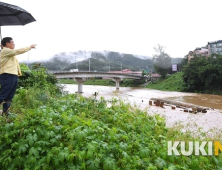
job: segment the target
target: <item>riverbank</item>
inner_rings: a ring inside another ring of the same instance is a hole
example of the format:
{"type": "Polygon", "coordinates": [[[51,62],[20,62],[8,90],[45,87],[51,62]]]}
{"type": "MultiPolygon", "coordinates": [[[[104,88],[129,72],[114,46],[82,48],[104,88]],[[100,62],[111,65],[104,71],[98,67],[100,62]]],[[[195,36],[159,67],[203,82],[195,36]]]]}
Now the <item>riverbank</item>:
{"type": "Polygon", "coordinates": [[[184,82],[182,77],[183,73],[181,72],[177,73],[176,73],[169,76],[164,79],[162,79],[155,81],[150,82],[146,87],[147,88],[159,90],[166,91],[172,91],[183,92],[185,91],[185,87],[184,82]]]}
{"type": "MultiPolygon", "coordinates": [[[[82,96],[87,97],[94,97],[95,92],[99,93],[96,98],[104,97],[106,100],[110,100],[112,98],[118,98],[132,105],[136,108],[146,110],[149,115],[158,114],[165,118],[167,127],[176,128],[181,128],[183,132],[188,131],[192,132],[194,136],[195,135],[199,135],[203,134],[209,137],[213,137],[218,136],[220,137],[222,126],[220,122],[222,119],[222,109],[211,109],[207,110],[207,113],[198,113],[196,114],[184,112],[183,109],[177,108],[173,111],[170,106],[165,106],[165,108],[154,106],[149,106],[149,100],[152,98],[166,98],[189,96],[191,97],[200,96],[200,94],[180,92],[175,92],[155,90],[151,89],[139,88],[121,87],[120,90],[116,90],[115,87],[98,86],[84,85],[83,88],[84,93],[81,94],[82,96]]],[[[64,89],[70,93],[75,93],[77,90],[77,85],[70,85],[66,84],[64,89]]]]}

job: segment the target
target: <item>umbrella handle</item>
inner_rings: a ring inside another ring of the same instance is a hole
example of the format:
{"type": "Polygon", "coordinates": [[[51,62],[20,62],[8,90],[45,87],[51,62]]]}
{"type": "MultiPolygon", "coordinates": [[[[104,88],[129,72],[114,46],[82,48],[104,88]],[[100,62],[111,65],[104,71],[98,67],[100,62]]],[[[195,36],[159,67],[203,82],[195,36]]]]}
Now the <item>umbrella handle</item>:
{"type": "MultiPolygon", "coordinates": [[[[1,29],[1,25],[0,27],[0,33],[1,41],[2,41],[1,29]]],[[[1,42],[0,43],[0,47],[1,46],[0,50],[1,52],[1,48],[2,50],[3,48],[1,44],[1,42]]]]}
{"type": "Polygon", "coordinates": [[[0,33],[1,39],[2,41],[1,29],[1,25],[0,27],[0,33]]]}
{"type": "MultiPolygon", "coordinates": [[[[1,25],[0,27],[0,31],[1,41],[2,41],[1,29],[1,25]]],[[[0,47],[1,45],[0,52],[3,47],[2,46],[0,41],[0,47]]]]}

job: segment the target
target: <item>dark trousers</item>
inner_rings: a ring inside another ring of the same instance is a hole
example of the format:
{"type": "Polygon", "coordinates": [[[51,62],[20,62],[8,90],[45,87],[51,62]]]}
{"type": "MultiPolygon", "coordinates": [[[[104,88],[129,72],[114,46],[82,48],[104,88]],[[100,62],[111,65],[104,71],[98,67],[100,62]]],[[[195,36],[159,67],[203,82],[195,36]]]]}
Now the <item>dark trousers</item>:
{"type": "Polygon", "coordinates": [[[16,75],[5,73],[4,73],[0,75],[0,82],[1,86],[0,95],[0,105],[3,101],[6,103],[3,103],[3,112],[7,112],[9,110],[13,97],[14,97],[18,82],[18,76],[16,75]]]}

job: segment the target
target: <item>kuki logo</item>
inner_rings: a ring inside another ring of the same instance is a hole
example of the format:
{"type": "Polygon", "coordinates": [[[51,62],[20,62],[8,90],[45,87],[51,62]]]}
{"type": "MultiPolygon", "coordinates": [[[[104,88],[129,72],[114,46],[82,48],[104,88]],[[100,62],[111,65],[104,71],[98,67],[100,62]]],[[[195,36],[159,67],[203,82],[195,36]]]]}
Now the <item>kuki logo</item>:
{"type": "Polygon", "coordinates": [[[203,141],[200,143],[199,141],[193,142],[194,141],[189,141],[187,147],[186,146],[186,142],[184,141],[176,141],[173,143],[172,141],[168,141],[168,155],[173,155],[173,153],[178,156],[180,155],[189,156],[193,154],[198,156],[201,152],[201,155],[205,156],[209,155],[207,156],[213,155],[218,156],[219,154],[219,149],[222,153],[222,146],[219,141],[211,142],[213,141],[203,141]],[[181,153],[179,153],[178,148],[180,148],[181,153]],[[205,149],[206,146],[206,150],[205,149]],[[207,152],[205,151],[207,150],[207,152]]]}

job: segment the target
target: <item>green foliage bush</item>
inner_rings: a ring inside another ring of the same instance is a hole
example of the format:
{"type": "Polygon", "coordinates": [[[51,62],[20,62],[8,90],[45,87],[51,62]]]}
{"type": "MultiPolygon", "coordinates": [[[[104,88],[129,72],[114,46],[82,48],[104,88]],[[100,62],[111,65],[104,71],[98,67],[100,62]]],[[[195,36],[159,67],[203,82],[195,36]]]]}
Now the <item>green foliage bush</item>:
{"type": "Polygon", "coordinates": [[[31,87],[39,88],[43,90],[45,90],[51,93],[58,94],[62,90],[61,86],[55,84],[59,83],[58,82],[57,78],[53,75],[48,73],[47,69],[46,68],[41,66],[41,64],[34,64],[30,70],[25,64],[21,64],[22,75],[23,76],[19,77],[18,88],[23,88],[27,89],[31,87]]]}
{"type": "Polygon", "coordinates": [[[115,86],[115,82],[110,79],[100,79],[92,78],[83,83],[85,85],[95,85],[110,86],[115,86]]]}
{"type": "Polygon", "coordinates": [[[59,79],[58,82],[62,84],[78,84],[72,79],[59,79]]]}
{"type": "Polygon", "coordinates": [[[196,56],[193,58],[191,60],[183,69],[184,73],[183,77],[185,84],[186,82],[187,89],[188,91],[192,91],[208,93],[217,93],[222,91],[222,55],[212,54],[211,56],[207,58],[203,57],[198,57],[196,56]]]}
{"type": "MultiPolygon", "coordinates": [[[[101,169],[105,170],[120,169],[154,169],[159,170],[164,169],[191,169],[195,168],[204,169],[218,169],[222,163],[221,155],[217,158],[199,156],[199,157],[189,156],[191,157],[179,156],[167,156],[167,141],[170,140],[167,135],[168,131],[165,126],[164,120],[158,116],[147,116],[147,113],[133,108],[129,105],[115,99],[113,99],[108,103],[102,98],[98,101],[81,97],[77,95],[68,95],[58,98],[49,97],[47,104],[31,109],[31,107],[27,107],[24,112],[12,118],[13,122],[4,124],[5,118],[0,118],[0,133],[0,169],[14,170],[15,169],[43,169],[47,170],[60,169],[101,169]],[[107,104],[112,104],[108,108],[107,104]],[[215,163],[215,158],[218,163],[215,163]]],[[[26,105],[24,101],[22,107],[26,105]]]]}
{"type": "MultiPolygon", "coordinates": [[[[13,100],[12,107],[11,109],[17,113],[20,113],[26,110],[27,109],[32,109],[40,107],[43,105],[45,105],[49,102],[49,98],[53,95],[51,93],[46,90],[34,87],[30,87],[29,89],[22,88],[18,89],[16,94],[13,100]]],[[[55,97],[54,95],[53,97],[55,97]]]]}
{"type": "Polygon", "coordinates": [[[160,90],[175,91],[184,91],[188,92],[205,93],[218,94],[222,94],[222,55],[214,54],[207,58],[205,57],[196,56],[189,62],[183,66],[183,72],[177,73],[170,76],[165,79],[161,79],[158,81],[149,83],[146,87],[160,90]]]}
{"type": "Polygon", "coordinates": [[[180,91],[178,92],[186,91],[186,87],[182,76],[183,76],[183,72],[178,72],[180,73],[176,73],[169,76],[164,79],[162,79],[155,81],[150,82],[146,87],[148,88],[160,90],[169,91],[180,91]]]}

